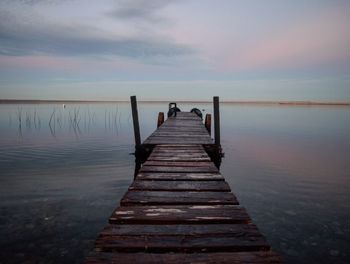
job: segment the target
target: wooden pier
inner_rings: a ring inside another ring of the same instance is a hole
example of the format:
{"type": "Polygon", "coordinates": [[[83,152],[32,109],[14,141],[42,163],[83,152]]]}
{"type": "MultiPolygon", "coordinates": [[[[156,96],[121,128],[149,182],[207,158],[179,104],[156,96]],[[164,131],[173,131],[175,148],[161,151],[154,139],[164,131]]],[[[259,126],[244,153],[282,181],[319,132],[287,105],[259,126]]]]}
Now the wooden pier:
{"type": "Polygon", "coordinates": [[[210,136],[200,117],[194,113],[184,112],[178,112],[176,116],[170,117],[151,135],[142,144],[136,147],[150,153],[136,174],[135,179],[122,199],[119,206],[112,214],[109,219],[109,223],[98,236],[93,253],[87,258],[85,263],[93,264],[104,263],[281,263],[280,257],[270,250],[270,246],[254,224],[245,210],[239,203],[225,180],[206,151],[210,148],[219,149],[210,136]]]}

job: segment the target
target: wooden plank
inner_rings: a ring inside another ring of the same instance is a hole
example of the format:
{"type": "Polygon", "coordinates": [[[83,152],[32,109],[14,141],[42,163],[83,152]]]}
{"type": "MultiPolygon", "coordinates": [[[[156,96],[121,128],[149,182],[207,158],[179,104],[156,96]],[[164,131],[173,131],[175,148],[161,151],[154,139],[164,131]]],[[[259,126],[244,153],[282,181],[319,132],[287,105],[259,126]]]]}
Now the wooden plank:
{"type": "Polygon", "coordinates": [[[164,159],[171,158],[189,159],[192,158],[209,158],[209,156],[205,153],[206,154],[200,153],[172,153],[164,152],[162,153],[151,153],[151,156],[150,154],[149,159],[157,159],[166,158],[164,159]]]}
{"type": "Polygon", "coordinates": [[[161,229],[159,234],[146,234],[134,235],[109,233],[103,232],[98,238],[95,245],[97,250],[106,251],[131,252],[177,252],[231,252],[248,251],[269,250],[270,247],[263,236],[255,228],[250,225],[236,225],[234,232],[220,233],[210,233],[210,225],[205,225],[209,228],[208,232],[193,234],[190,232],[186,234],[178,234],[174,233],[170,234],[163,234],[161,229]]]}
{"type": "Polygon", "coordinates": [[[168,263],[197,264],[249,264],[276,264],[283,263],[279,255],[270,251],[254,251],[252,252],[219,252],[203,253],[205,252],[197,253],[125,253],[116,252],[110,253],[105,253],[97,252],[90,255],[85,262],[87,264],[103,264],[110,263],[127,264],[131,263],[136,264],[145,264],[168,263]]]}
{"type": "Polygon", "coordinates": [[[183,129],[192,129],[203,130],[203,128],[205,129],[204,125],[200,123],[193,123],[185,125],[183,125],[180,123],[174,124],[176,123],[164,123],[163,125],[159,127],[158,131],[159,131],[163,129],[167,129],[171,128],[180,130],[183,129]]]}
{"type": "Polygon", "coordinates": [[[189,152],[184,150],[180,151],[162,150],[156,150],[152,152],[151,155],[158,156],[172,156],[176,157],[177,156],[181,157],[182,156],[197,156],[202,155],[209,156],[201,150],[199,151],[194,150],[189,152]]]}
{"type": "Polygon", "coordinates": [[[109,224],[223,224],[227,223],[234,224],[246,224],[251,222],[251,221],[245,209],[238,205],[191,205],[155,206],[148,206],[144,205],[142,206],[123,206],[119,207],[114,211],[109,219],[109,224]]]}
{"type": "Polygon", "coordinates": [[[171,117],[166,120],[169,122],[176,122],[174,121],[181,122],[183,121],[186,122],[190,121],[195,122],[202,122],[202,119],[199,118],[194,116],[190,116],[184,117],[185,116],[180,117],[182,116],[179,116],[175,117],[171,117]]]}
{"type": "Polygon", "coordinates": [[[178,167],[168,166],[170,167],[162,166],[143,166],[140,170],[140,172],[168,172],[175,173],[180,172],[195,173],[193,172],[200,173],[212,173],[219,172],[217,168],[215,166],[205,167],[204,166],[200,167],[178,167]]]}
{"type": "Polygon", "coordinates": [[[263,237],[260,233],[255,224],[250,223],[248,224],[193,224],[171,225],[146,225],[140,224],[136,225],[124,224],[109,224],[99,233],[103,236],[110,235],[125,235],[134,236],[157,235],[178,235],[182,236],[187,235],[195,235],[199,236],[204,235],[217,235],[222,236],[228,234],[231,236],[233,235],[245,237],[263,237]]]}
{"type": "Polygon", "coordinates": [[[200,126],[204,124],[202,122],[201,120],[189,119],[188,120],[182,119],[167,119],[163,124],[162,126],[189,126],[195,124],[196,126],[200,126]]]}
{"type": "Polygon", "coordinates": [[[173,148],[175,150],[181,148],[195,148],[204,149],[203,146],[199,145],[195,146],[186,144],[180,145],[182,144],[175,144],[177,145],[171,144],[160,144],[161,145],[157,145],[155,148],[159,149],[160,148],[173,148]]]}
{"type": "MultiPolygon", "coordinates": [[[[176,128],[164,128],[157,130],[156,134],[157,133],[161,133],[166,134],[164,133],[172,134],[176,133],[181,134],[181,133],[188,134],[201,134],[205,135],[205,132],[206,130],[202,128],[199,129],[195,128],[188,128],[184,129],[176,128]]],[[[209,133],[207,136],[210,137],[209,133]]],[[[153,135],[152,133],[151,135],[153,135]]],[[[154,135],[156,135],[155,133],[154,135]]]]}
{"type": "Polygon", "coordinates": [[[188,160],[192,158],[192,159],[201,158],[206,158],[210,160],[209,156],[207,154],[203,154],[203,152],[193,152],[189,153],[185,152],[175,152],[177,153],[166,151],[157,151],[155,152],[151,152],[153,153],[149,156],[149,160],[156,159],[160,158],[159,159],[163,158],[166,159],[171,158],[184,159],[188,160]]]}
{"type": "Polygon", "coordinates": [[[185,144],[187,145],[176,144],[180,146],[176,147],[176,145],[159,145],[159,144],[153,148],[155,149],[153,150],[169,150],[174,151],[181,150],[194,151],[192,150],[201,151],[205,153],[205,149],[200,145],[193,145],[185,144]]]}
{"type": "Polygon", "coordinates": [[[129,188],[129,190],[137,190],[160,191],[199,191],[213,191],[230,192],[231,190],[227,182],[223,181],[149,181],[135,180],[129,188]]]}
{"type": "Polygon", "coordinates": [[[185,120],[189,119],[190,120],[194,120],[200,122],[202,121],[202,119],[196,115],[191,115],[193,116],[187,115],[189,116],[178,115],[180,116],[172,116],[170,117],[165,121],[169,122],[181,120],[185,120]]]}
{"type": "Polygon", "coordinates": [[[210,138],[211,137],[209,134],[205,134],[206,132],[202,130],[177,130],[167,129],[169,130],[164,130],[155,132],[154,134],[150,135],[150,137],[155,136],[163,136],[182,135],[184,136],[189,135],[189,136],[193,135],[197,135],[210,138]]]}
{"type": "Polygon", "coordinates": [[[160,156],[150,156],[148,159],[148,161],[161,161],[176,162],[174,161],[181,162],[206,162],[210,161],[210,158],[208,157],[182,157],[166,156],[168,157],[160,156]]]}
{"type": "Polygon", "coordinates": [[[159,143],[157,142],[154,143],[161,144],[171,143],[176,144],[186,144],[197,145],[210,144],[214,141],[209,137],[198,138],[186,137],[180,138],[174,137],[168,136],[170,137],[164,137],[152,136],[145,140],[144,144],[153,144],[147,142],[155,141],[159,141],[159,143]],[[192,143],[195,142],[197,143],[192,143]]]}
{"type": "Polygon", "coordinates": [[[162,148],[164,149],[159,149],[153,150],[150,156],[167,156],[165,155],[172,156],[184,156],[193,157],[197,156],[200,157],[208,157],[208,154],[203,150],[199,150],[194,149],[189,151],[187,151],[184,149],[179,149],[182,151],[171,151],[173,150],[162,148]]]}
{"type": "Polygon", "coordinates": [[[178,112],[177,115],[177,117],[188,116],[193,116],[199,118],[195,113],[191,112],[187,111],[189,112],[185,111],[181,111],[183,112],[178,112]]]}
{"type": "Polygon", "coordinates": [[[176,152],[164,150],[158,151],[160,150],[155,150],[157,151],[153,151],[150,156],[155,156],[160,157],[158,156],[167,157],[209,157],[208,154],[205,153],[205,154],[201,151],[193,151],[189,152],[183,151],[178,151],[176,152]]]}
{"type": "Polygon", "coordinates": [[[175,155],[180,154],[189,154],[187,155],[193,154],[197,154],[208,155],[203,150],[197,149],[198,150],[194,149],[190,150],[182,149],[174,150],[168,149],[162,148],[164,149],[157,149],[152,151],[152,154],[160,154],[162,155],[167,154],[171,155],[171,154],[175,155]]]}
{"type": "Polygon", "coordinates": [[[199,142],[198,144],[202,144],[201,142],[205,141],[206,142],[212,142],[212,140],[210,137],[204,136],[194,136],[188,135],[190,136],[179,135],[181,136],[173,135],[165,135],[167,136],[160,135],[156,135],[149,138],[148,141],[155,140],[165,140],[163,139],[169,140],[166,142],[170,142],[187,141],[191,141],[192,144],[192,141],[199,142]]]}
{"type": "Polygon", "coordinates": [[[184,172],[172,173],[155,173],[140,172],[136,177],[137,180],[150,180],[155,181],[153,180],[162,181],[166,181],[170,180],[175,181],[224,181],[224,177],[221,174],[217,173],[188,173],[184,172]]]}
{"type": "Polygon", "coordinates": [[[169,123],[165,123],[160,127],[164,128],[183,129],[195,129],[193,128],[204,130],[202,129],[206,129],[205,128],[203,124],[199,122],[200,123],[194,122],[173,122],[169,123]]]}
{"type": "Polygon", "coordinates": [[[210,136],[205,134],[201,132],[194,132],[196,133],[190,132],[174,132],[168,133],[170,132],[166,132],[164,133],[155,133],[152,135],[152,139],[154,137],[163,137],[180,138],[182,137],[187,138],[191,138],[206,139],[210,138],[210,136]]]}
{"type": "Polygon", "coordinates": [[[205,129],[204,125],[202,123],[192,122],[174,122],[170,123],[165,123],[158,129],[180,129],[196,129],[201,130],[205,129]]]}
{"type": "Polygon", "coordinates": [[[145,166],[151,166],[170,167],[168,166],[177,167],[215,167],[212,162],[205,161],[201,162],[194,162],[186,161],[188,162],[172,161],[156,161],[148,160],[142,165],[145,166]]]}
{"type": "Polygon", "coordinates": [[[182,144],[186,143],[195,145],[200,144],[202,145],[207,144],[213,144],[213,140],[211,139],[200,139],[182,138],[178,138],[180,139],[174,138],[156,137],[152,138],[150,138],[145,140],[143,144],[148,144],[152,145],[163,144],[170,142],[175,143],[182,144]]]}
{"type": "Polygon", "coordinates": [[[224,192],[204,191],[200,192],[192,191],[182,191],[178,192],[166,191],[138,191],[129,191],[125,194],[121,200],[120,204],[123,206],[140,205],[219,205],[228,204],[235,205],[239,204],[235,196],[230,192],[224,192]]]}
{"type": "Polygon", "coordinates": [[[171,133],[156,133],[152,134],[152,138],[155,137],[159,137],[176,138],[183,138],[181,137],[188,138],[207,139],[210,138],[209,135],[202,133],[184,133],[175,132],[171,133]]]}
{"type": "Polygon", "coordinates": [[[182,132],[187,133],[185,132],[189,133],[194,132],[192,133],[199,132],[203,133],[207,130],[205,128],[201,127],[159,127],[157,130],[157,132],[162,132],[166,133],[177,132],[181,133],[182,132]]]}

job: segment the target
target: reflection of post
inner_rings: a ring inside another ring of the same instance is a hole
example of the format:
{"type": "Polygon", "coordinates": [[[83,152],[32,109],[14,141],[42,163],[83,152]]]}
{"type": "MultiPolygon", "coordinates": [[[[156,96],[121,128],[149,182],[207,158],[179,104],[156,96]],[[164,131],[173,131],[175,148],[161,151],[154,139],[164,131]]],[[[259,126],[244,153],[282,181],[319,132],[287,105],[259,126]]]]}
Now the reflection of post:
{"type": "Polygon", "coordinates": [[[139,125],[138,114],[137,105],[136,96],[132,96],[130,97],[131,101],[131,105],[132,111],[133,123],[134,131],[135,143],[137,149],[141,144],[140,130],[139,125]]]}
{"type": "Polygon", "coordinates": [[[19,123],[18,128],[18,135],[21,139],[22,137],[22,128],[21,123],[19,123]]]}
{"type": "Polygon", "coordinates": [[[220,97],[216,96],[214,98],[213,96],[214,112],[214,126],[215,144],[218,148],[219,147],[221,143],[220,142],[220,121],[219,104],[219,98],[220,97]]]}

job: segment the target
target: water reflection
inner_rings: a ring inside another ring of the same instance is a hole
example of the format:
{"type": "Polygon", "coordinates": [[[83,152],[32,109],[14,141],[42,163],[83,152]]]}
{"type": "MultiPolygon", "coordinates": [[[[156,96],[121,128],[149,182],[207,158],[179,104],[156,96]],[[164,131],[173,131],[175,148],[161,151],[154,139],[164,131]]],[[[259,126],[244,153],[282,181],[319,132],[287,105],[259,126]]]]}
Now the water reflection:
{"type": "MultiPolygon", "coordinates": [[[[23,138],[24,133],[38,132],[43,128],[48,129],[51,136],[55,138],[58,133],[73,132],[76,137],[86,134],[97,128],[98,130],[103,127],[106,132],[113,132],[118,135],[125,120],[123,118],[126,110],[124,106],[123,112],[118,106],[107,106],[101,111],[90,109],[90,106],[71,106],[59,108],[60,107],[54,107],[50,109],[45,109],[45,113],[34,108],[30,107],[23,108],[23,106],[18,106],[15,112],[15,118],[13,118],[13,111],[8,112],[8,125],[10,129],[16,128],[17,129],[16,133],[19,138],[23,138]]],[[[130,114],[127,118],[130,124],[130,114]]]]}
{"type": "MultiPolygon", "coordinates": [[[[1,260],[5,263],[81,263],[84,256],[91,250],[98,232],[106,225],[109,215],[116,206],[132,180],[135,172],[135,157],[129,154],[135,151],[130,109],[130,104],[71,104],[66,106],[52,105],[0,105],[0,234],[1,260]]],[[[273,249],[281,253],[288,263],[349,263],[350,211],[350,121],[350,108],[251,106],[221,104],[222,145],[225,156],[221,165],[221,171],[242,205],[246,207],[254,222],[267,238],[273,249]]],[[[146,138],[156,128],[158,112],[167,110],[167,103],[153,104],[138,104],[142,140],[146,138]]],[[[195,105],[211,114],[211,104],[195,105]]],[[[179,105],[182,111],[190,110],[194,105],[179,105]]]]}

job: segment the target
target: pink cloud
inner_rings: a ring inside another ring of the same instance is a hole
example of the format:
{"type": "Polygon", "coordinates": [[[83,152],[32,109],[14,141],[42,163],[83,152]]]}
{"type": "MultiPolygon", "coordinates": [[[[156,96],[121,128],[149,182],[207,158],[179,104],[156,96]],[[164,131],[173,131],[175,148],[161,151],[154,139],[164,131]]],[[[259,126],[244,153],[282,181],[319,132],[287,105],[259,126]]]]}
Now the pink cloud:
{"type": "Polygon", "coordinates": [[[268,36],[255,43],[251,43],[237,55],[237,51],[227,51],[227,54],[234,54],[234,57],[226,56],[222,64],[226,70],[242,70],[262,68],[290,68],[302,66],[309,66],[326,64],[350,59],[350,37],[348,25],[350,24],[350,15],[348,10],[336,9],[327,11],[312,17],[305,17],[282,31],[268,36]]]}

